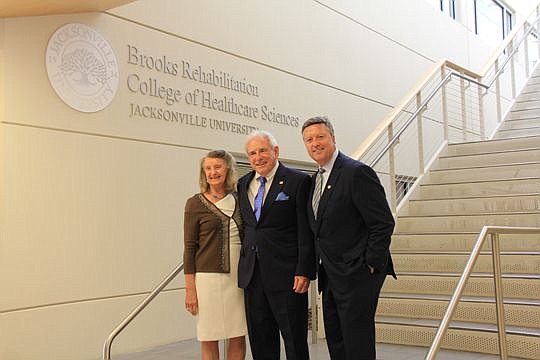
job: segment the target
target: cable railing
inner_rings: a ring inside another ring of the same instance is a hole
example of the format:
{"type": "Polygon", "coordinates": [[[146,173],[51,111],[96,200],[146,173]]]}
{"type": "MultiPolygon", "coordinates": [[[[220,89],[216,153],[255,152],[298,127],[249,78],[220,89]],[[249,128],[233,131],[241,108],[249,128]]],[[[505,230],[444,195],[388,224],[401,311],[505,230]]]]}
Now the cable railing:
{"type": "Polygon", "coordinates": [[[479,235],[455,289],[445,314],[442,319],[431,346],[424,360],[433,360],[440,348],[444,336],[449,327],[451,319],[456,309],[466,285],[482,249],[487,238],[490,237],[493,269],[496,315],[498,334],[498,343],[500,360],[508,360],[508,354],[506,338],[506,331],[502,285],[501,257],[500,244],[500,234],[507,234],[511,235],[522,234],[540,234],[540,228],[516,227],[484,226],[479,235]]]}
{"type": "Polygon", "coordinates": [[[372,132],[352,156],[375,168],[387,192],[387,196],[393,212],[396,213],[412,187],[416,185],[447,144],[490,139],[501,124],[502,120],[513,104],[520,90],[526,83],[540,56],[540,42],[537,37],[540,32],[540,6],[533,11],[520,26],[515,28],[488,62],[480,74],[475,73],[446,60],[438,62],[376,129],[372,132]]]}

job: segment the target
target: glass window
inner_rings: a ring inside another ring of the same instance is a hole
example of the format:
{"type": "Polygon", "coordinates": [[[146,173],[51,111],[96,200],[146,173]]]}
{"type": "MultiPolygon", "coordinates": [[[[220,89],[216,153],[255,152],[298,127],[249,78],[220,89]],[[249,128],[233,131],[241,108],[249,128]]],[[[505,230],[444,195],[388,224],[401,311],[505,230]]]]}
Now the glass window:
{"type": "Polygon", "coordinates": [[[455,0],[431,0],[430,2],[440,10],[448,15],[452,18],[454,19],[456,18],[455,7],[455,0]]]}
{"type": "Polygon", "coordinates": [[[476,33],[487,42],[496,45],[500,43],[512,29],[512,13],[504,7],[504,5],[494,0],[474,0],[475,30],[476,33]]]}
{"type": "Polygon", "coordinates": [[[507,10],[505,11],[504,26],[504,37],[510,33],[512,29],[513,24],[512,23],[512,13],[507,10]]]}
{"type": "Polygon", "coordinates": [[[455,0],[440,0],[441,7],[441,11],[442,11],[447,14],[452,18],[454,19],[456,18],[455,9],[455,0]]]}

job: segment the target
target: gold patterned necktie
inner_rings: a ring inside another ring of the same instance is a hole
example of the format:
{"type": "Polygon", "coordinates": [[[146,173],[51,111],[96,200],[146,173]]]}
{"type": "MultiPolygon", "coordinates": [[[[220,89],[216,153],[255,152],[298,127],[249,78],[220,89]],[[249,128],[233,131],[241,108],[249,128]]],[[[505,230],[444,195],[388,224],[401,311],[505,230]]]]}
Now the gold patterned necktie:
{"type": "Polygon", "coordinates": [[[312,206],[315,219],[317,219],[317,213],[321,196],[323,191],[323,174],[325,171],[325,169],[320,167],[317,173],[313,196],[312,199],[312,206]]]}

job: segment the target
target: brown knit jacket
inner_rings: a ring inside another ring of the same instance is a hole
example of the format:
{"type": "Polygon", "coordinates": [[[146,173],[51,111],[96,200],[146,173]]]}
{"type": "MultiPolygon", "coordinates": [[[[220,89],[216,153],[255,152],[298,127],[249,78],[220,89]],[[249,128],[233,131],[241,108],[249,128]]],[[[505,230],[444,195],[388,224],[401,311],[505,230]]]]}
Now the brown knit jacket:
{"type": "MultiPolygon", "coordinates": [[[[184,219],[184,253],[183,257],[185,274],[193,274],[197,272],[205,272],[230,273],[229,234],[230,218],[224,214],[211,202],[205,198],[204,194],[199,193],[188,199],[185,206],[184,219]]],[[[238,202],[236,194],[233,194],[235,201],[235,209],[232,216],[239,230],[241,242],[243,238],[243,231],[238,202]]]]}

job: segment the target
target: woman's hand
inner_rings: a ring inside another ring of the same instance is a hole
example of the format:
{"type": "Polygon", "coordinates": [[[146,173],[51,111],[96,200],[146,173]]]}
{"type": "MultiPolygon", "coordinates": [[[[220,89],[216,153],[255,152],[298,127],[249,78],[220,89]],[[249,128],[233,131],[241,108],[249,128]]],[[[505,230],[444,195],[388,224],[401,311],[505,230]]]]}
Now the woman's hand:
{"type": "Polygon", "coordinates": [[[196,315],[198,312],[198,302],[195,282],[195,274],[185,274],[186,291],[185,302],[185,309],[193,315],[196,315]]]}
{"type": "Polygon", "coordinates": [[[186,311],[190,312],[193,315],[197,315],[198,311],[198,303],[196,290],[193,286],[193,288],[186,288],[185,307],[186,311]]]}

